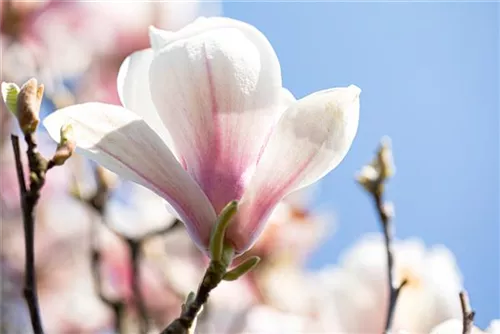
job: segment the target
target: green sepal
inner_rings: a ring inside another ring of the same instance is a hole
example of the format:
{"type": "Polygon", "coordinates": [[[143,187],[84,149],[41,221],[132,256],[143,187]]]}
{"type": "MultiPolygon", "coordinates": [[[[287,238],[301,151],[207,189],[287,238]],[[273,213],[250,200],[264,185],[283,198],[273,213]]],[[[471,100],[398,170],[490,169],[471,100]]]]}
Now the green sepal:
{"type": "Polygon", "coordinates": [[[230,271],[226,273],[223,277],[223,280],[228,281],[232,281],[236,280],[256,267],[259,262],[260,262],[260,258],[258,256],[254,256],[249,258],[245,261],[230,271]]]}
{"type": "Polygon", "coordinates": [[[225,233],[228,226],[238,209],[238,205],[237,201],[230,201],[224,208],[221,212],[218,218],[211,235],[210,242],[210,253],[212,261],[221,261],[223,256],[224,248],[224,243],[225,233]]]}

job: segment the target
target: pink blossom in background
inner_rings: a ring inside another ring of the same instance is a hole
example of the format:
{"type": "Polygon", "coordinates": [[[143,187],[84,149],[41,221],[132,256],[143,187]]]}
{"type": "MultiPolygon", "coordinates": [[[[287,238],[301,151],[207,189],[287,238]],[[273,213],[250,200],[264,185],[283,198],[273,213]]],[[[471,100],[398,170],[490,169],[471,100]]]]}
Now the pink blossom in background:
{"type": "Polygon", "coordinates": [[[184,2],[104,1],[100,2],[52,0],[31,2],[11,0],[2,2],[1,31],[2,49],[2,80],[18,82],[34,76],[45,84],[47,93],[64,105],[72,101],[62,83],[63,79],[83,76],[78,85],[77,100],[94,99],[115,103],[119,102],[114,81],[120,64],[127,55],[148,45],[148,39],[143,32],[150,25],[172,29],[180,28],[200,14],[215,15],[219,13],[221,7],[217,1],[206,3],[191,1],[184,2]]]}

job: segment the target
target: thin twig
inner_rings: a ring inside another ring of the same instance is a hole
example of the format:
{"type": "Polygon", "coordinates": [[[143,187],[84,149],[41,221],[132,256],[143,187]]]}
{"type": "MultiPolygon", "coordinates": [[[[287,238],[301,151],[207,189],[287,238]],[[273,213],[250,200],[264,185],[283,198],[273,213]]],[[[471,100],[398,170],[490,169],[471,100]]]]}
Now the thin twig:
{"type": "Polygon", "coordinates": [[[102,217],[104,217],[108,201],[111,195],[112,189],[108,181],[104,176],[104,172],[100,166],[94,169],[94,173],[97,183],[97,188],[93,195],[85,201],[89,205],[102,217]]]}
{"type": "Polygon", "coordinates": [[[215,288],[216,288],[221,281],[225,271],[225,267],[222,263],[215,261],[211,261],[210,265],[205,273],[201,283],[193,300],[191,301],[187,301],[182,310],[180,317],[173,321],[166,329],[161,332],[161,334],[188,334],[190,331],[197,316],[200,312],[203,306],[208,300],[210,292],[215,288]]]}
{"type": "Polygon", "coordinates": [[[475,316],[475,312],[471,308],[469,300],[468,295],[465,291],[461,291],[459,295],[461,306],[462,311],[463,329],[462,334],[472,334],[473,322],[475,316]]]}
{"type": "MultiPolygon", "coordinates": [[[[125,320],[124,322],[126,307],[125,302],[119,298],[113,299],[108,298],[104,293],[102,285],[101,270],[101,254],[98,243],[97,225],[92,221],[90,238],[91,248],[91,268],[95,289],[98,296],[104,304],[105,304],[113,311],[114,317],[114,328],[116,333],[120,334],[125,332],[125,320]]],[[[111,194],[111,188],[105,181],[102,176],[102,172],[97,167],[94,172],[97,182],[97,188],[93,195],[88,198],[78,198],[83,202],[92,208],[101,218],[104,222],[105,213],[108,200],[111,194]]]]}
{"type": "Polygon", "coordinates": [[[404,280],[398,286],[394,279],[394,269],[393,240],[393,233],[392,229],[391,218],[384,207],[382,195],[382,191],[375,191],[373,194],[375,204],[381,223],[383,231],[386,253],[388,277],[389,295],[389,303],[385,325],[385,332],[388,333],[392,325],[392,321],[397,302],[401,290],[408,281],[404,280]]]}
{"type": "Polygon", "coordinates": [[[101,255],[97,241],[96,225],[92,221],[91,232],[91,270],[93,278],[95,289],[99,298],[105,304],[112,310],[115,316],[114,318],[115,322],[115,333],[124,333],[124,321],[123,321],[125,309],[125,303],[119,299],[113,300],[104,295],[101,278],[100,271],[101,255]]]}
{"type": "Polygon", "coordinates": [[[43,334],[43,328],[39,310],[39,306],[36,285],[36,277],[34,247],[34,223],[35,221],[34,210],[40,196],[40,191],[45,181],[45,173],[47,169],[46,161],[37,151],[37,147],[35,139],[31,133],[25,136],[28,147],[27,153],[30,167],[30,186],[28,191],[26,184],[20,152],[19,139],[16,135],[11,135],[12,148],[13,148],[20,191],[20,200],[23,213],[23,222],[25,241],[25,278],[23,292],[25,298],[28,306],[33,330],[35,334],[43,334]]]}
{"type": "MultiPolygon", "coordinates": [[[[145,303],[140,290],[140,273],[141,249],[142,245],[151,238],[168,233],[179,225],[178,219],[168,227],[147,233],[146,235],[139,239],[134,239],[126,238],[107,224],[105,218],[107,205],[113,188],[103,174],[103,170],[97,167],[94,172],[97,182],[97,188],[93,195],[86,199],[80,199],[88,205],[101,217],[103,225],[120,238],[126,242],[130,253],[130,257],[133,274],[131,283],[139,318],[140,333],[147,333],[149,330],[149,320],[145,303]]],[[[96,290],[101,300],[113,310],[115,317],[115,330],[119,333],[123,333],[124,318],[126,309],[126,303],[122,300],[111,300],[105,296],[102,290],[102,286],[99,267],[101,259],[100,253],[95,245],[95,241],[93,241],[92,254],[92,269],[96,290]]],[[[94,232],[91,240],[95,240],[97,237],[94,232]]]]}
{"type": "Polygon", "coordinates": [[[15,135],[11,135],[11,141],[14,153],[15,158],[16,168],[19,185],[21,197],[21,206],[24,206],[24,202],[22,199],[23,196],[26,196],[27,190],[22,162],[20,151],[19,138],[15,135]]]}
{"type": "Polygon", "coordinates": [[[389,138],[385,137],[382,141],[375,158],[371,163],[363,167],[356,177],[358,183],[372,196],[379,218],[383,232],[387,263],[387,275],[389,294],[389,300],[384,330],[384,333],[389,333],[391,328],[393,318],[398,298],[402,288],[407,284],[406,279],[398,285],[394,278],[393,232],[392,219],[393,213],[383,199],[385,184],[388,179],[394,175],[394,168],[389,138]]]}
{"type": "Polygon", "coordinates": [[[140,290],[140,271],[141,249],[142,245],[141,241],[137,241],[132,239],[127,239],[128,249],[129,247],[132,266],[132,280],[131,284],[135,302],[137,308],[139,321],[139,329],[141,334],[146,334],[149,330],[149,323],[147,310],[142,294],[140,290]]]}

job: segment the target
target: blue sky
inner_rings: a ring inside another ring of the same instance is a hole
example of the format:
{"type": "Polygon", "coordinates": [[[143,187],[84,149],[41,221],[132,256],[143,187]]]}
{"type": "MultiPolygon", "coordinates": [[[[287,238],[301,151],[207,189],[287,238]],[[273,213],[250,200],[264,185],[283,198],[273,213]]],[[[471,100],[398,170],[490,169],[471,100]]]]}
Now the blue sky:
{"type": "Polygon", "coordinates": [[[452,250],[458,259],[476,314],[476,323],[485,327],[492,318],[500,318],[499,124],[500,91],[499,68],[500,3],[431,3],[247,2],[228,2],[223,5],[224,15],[251,23],[264,32],[273,45],[281,61],[284,84],[299,98],[316,90],[353,83],[362,88],[360,125],[357,137],[347,158],[321,185],[316,206],[337,212],[338,224],[336,234],[322,246],[310,263],[312,269],[336,261],[341,251],[353,243],[362,233],[379,231],[371,202],[353,181],[353,173],[371,158],[379,140],[384,134],[392,137],[397,173],[388,190],[388,197],[396,203],[396,233],[399,238],[419,236],[429,245],[443,244],[452,250]]]}

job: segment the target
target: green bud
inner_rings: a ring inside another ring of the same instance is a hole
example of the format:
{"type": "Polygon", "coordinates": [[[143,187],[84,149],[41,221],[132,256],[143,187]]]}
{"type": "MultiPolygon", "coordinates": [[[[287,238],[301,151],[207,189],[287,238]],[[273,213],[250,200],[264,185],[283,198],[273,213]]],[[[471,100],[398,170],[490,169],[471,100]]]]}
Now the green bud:
{"type": "Polygon", "coordinates": [[[224,243],[225,233],[228,226],[235,214],[237,213],[238,205],[237,201],[230,201],[224,208],[221,212],[213,229],[210,241],[210,249],[211,259],[214,261],[221,261],[223,256],[224,248],[224,243]]]}
{"type": "Polygon", "coordinates": [[[256,267],[259,262],[260,262],[260,258],[257,256],[252,256],[242,263],[230,271],[226,273],[223,277],[223,280],[229,281],[233,281],[236,280],[256,267]]]}
{"type": "Polygon", "coordinates": [[[64,145],[65,144],[69,141],[73,141],[74,143],[74,136],[75,138],[73,127],[71,124],[66,124],[62,126],[60,130],[60,145],[64,145]]]}
{"type": "Polygon", "coordinates": [[[1,87],[2,97],[5,104],[10,112],[17,117],[16,115],[17,113],[17,99],[20,89],[15,83],[12,83],[2,82],[1,87]]]}

